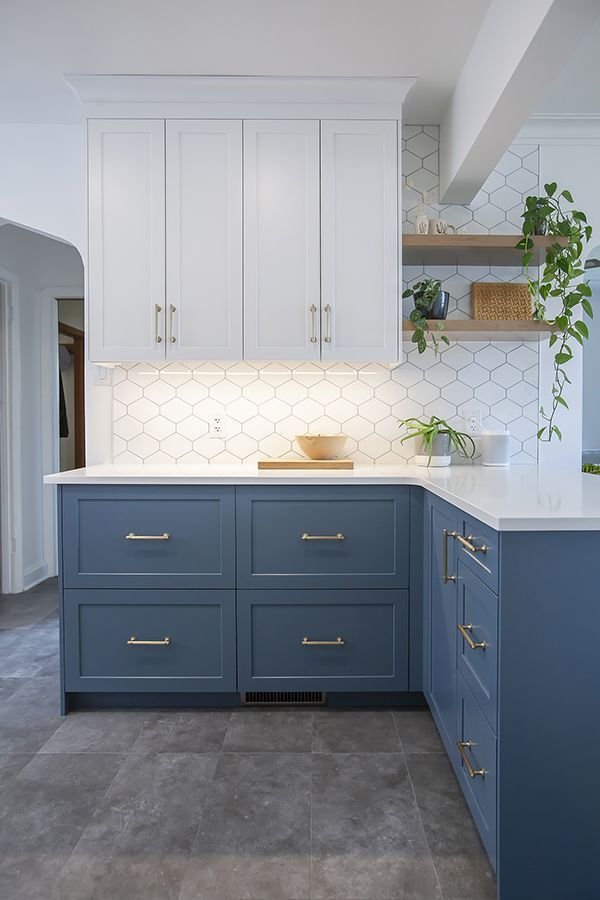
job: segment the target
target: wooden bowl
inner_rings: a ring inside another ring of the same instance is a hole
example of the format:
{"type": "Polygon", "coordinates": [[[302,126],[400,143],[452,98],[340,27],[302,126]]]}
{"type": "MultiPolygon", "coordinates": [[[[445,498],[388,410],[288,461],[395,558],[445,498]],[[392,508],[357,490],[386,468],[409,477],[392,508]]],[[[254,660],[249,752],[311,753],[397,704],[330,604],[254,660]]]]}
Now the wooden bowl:
{"type": "Polygon", "coordinates": [[[296,435],[296,439],[302,451],[310,458],[316,460],[329,460],[338,457],[347,440],[347,435],[341,433],[332,435],[310,434],[296,435]]]}

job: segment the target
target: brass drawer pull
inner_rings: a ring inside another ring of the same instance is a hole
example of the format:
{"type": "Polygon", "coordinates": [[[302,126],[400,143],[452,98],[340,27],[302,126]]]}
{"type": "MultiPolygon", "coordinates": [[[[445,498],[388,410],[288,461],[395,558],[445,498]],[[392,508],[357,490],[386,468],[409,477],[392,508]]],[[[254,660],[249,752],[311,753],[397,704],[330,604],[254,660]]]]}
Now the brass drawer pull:
{"type": "Polygon", "coordinates": [[[159,332],[159,316],[162,311],[162,306],[158,304],[155,304],[155,343],[162,343],[162,338],[159,332]]]}
{"type": "Polygon", "coordinates": [[[448,539],[458,537],[457,532],[448,530],[444,528],[442,533],[444,538],[443,549],[443,580],[444,584],[457,581],[457,576],[448,574],[448,539]]]}
{"type": "Polygon", "coordinates": [[[317,307],[314,303],[309,308],[311,315],[311,329],[312,333],[310,339],[311,343],[317,343],[316,326],[316,319],[317,307]]]}
{"type": "Polygon", "coordinates": [[[457,741],[457,746],[470,778],[473,779],[477,777],[485,778],[486,770],[482,768],[477,770],[474,769],[467,755],[466,751],[474,746],[473,742],[469,740],[465,741],[457,741]]]}
{"type": "Polygon", "coordinates": [[[158,535],[138,535],[132,532],[128,534],[124,536],[126,540],[159,541],[168,541],[170,538],[170,534],[165,532],[165,533],[158,535]]]}
{"type": "Polygon", "coordinates": [[[171,643],[171,639],[169,636],[165,636],[162,640],[143,640],[137,639],[135,635],[132,635],[127,641],[127,645],[132,646],[169,646],[171,643]]]}
{"type": "Polygon", "coordinates": [[[305,532],[301,536],[302,541],[345,541],[345,535],[339,531],[336,535],[311,535],[305,532]]]}
{"type": "Polygon", "coordinates": [[[345,640],[341,637],[338,636],[335,640],[331,641],[324,641],[312,640],[306,636],[302,640],[302,646],[342,646],[345,644],[345,640]]]}
{"type": "Polygon", "coordinates": [[[470,633],[474,627],[471,623],[467,624],[458,624],[457,628],[468,645],[472,650],[479,649],[485,650],[488,645],[486,641],[478,642],[474,641],[470,633]]]}
{"type": "Polygon", "coordinates": [[[169,306],[169,343],[176,343],[176,338],[173,332],[173,314],[175,313],[176,309],[175,305],[171,304],[169,306]]]}
{"type": "Polygon", "coordinates": [[[326,304],[324,308],[326,326],[325,330],[324,343],[331,343],[332,339],[331,334],[331,316],[332,308],[330,304],[326,304]]]}
{"type": "Polygon", "coordinates": [[[488,547],[484,544],[480,546],[477,546],[472,543],[474,536],[469,534],[467,537],[463,537],[462,535],[456,534],[457,539],[465,549],[472,553],[477,553],[479,552],[485,554],[487,553],[488,547]]]}

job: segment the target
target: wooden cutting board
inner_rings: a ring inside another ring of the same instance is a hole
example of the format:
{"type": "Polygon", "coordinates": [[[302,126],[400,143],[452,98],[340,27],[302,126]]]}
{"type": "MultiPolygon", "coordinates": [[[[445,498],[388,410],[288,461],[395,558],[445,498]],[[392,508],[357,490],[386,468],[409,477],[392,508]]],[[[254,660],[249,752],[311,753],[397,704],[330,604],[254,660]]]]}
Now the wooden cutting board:
{"type": "Polygon", "coordinates": [[[258,469],[297,470],[338,469],[354,469],[354,460],[348,459],[315,460],[309,459],[304,460],[286,459],[274,459],[270,460],[258,460],[258,469]]]}

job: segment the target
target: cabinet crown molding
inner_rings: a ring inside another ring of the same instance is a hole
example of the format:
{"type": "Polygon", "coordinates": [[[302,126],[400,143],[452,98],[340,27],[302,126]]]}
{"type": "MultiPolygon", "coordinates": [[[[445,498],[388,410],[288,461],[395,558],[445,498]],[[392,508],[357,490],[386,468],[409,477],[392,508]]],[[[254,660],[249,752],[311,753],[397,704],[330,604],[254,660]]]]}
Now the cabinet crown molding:
{"type": "Polygon", "coordinates": [[[401,108],[407,94],[417,81],[415,77],[355,77],[335,76],[287,77],[263,76],[113,75],[69,74],[65,78],[80,100],[87,118],[141,117],[152,118],[261,118],[272,117],[295,118],[401,118],[401,108]]]}

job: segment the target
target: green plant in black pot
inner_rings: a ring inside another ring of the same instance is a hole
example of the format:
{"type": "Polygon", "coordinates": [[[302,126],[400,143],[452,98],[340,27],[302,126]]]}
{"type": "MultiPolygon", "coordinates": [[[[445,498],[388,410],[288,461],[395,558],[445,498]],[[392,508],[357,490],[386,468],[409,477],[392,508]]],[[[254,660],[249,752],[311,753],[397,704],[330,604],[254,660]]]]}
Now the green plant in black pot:
{"type": "Polygon", "coordinates": [[[581,280],[584,273],[582,258],[584,245],[591,239],[592,230],[584,213],[573,208],[573,198],[569,190],[557,191],[557,183],[544,184],[545,196],[527,196],[523,215],[522,238],[516,246],[523,251],[522,264],[527,276],[527,282],[533,298],[535,319],[547,322],[554,327],[548,343],[554,348],[554,375],[551,393],[551,407],[540,407],[540,415],[543,425],[538,432],[538,440],[550,441],[554,435],[561,441],[562,433],[555,421],[560,407],[569,408],[564,393],[570,380],[565,369],[574,357],[573,342],[583,345],[589,334],[588,326],[583,320],[583,314],[594,317],[590,299],[592,292],[589,282],[581,280]],[[544,233],[543,228],[551,240],[545,248],[545,258],[543,268],[536,279],[529,276],[529,268],[534,258],[534,235],[544,233]],[[552,304],[557,313],[552,317],[547,314],[546,303],[552,304]]]}
{"type": "Polygon", "coordinates": [[[447,315],[449,299],[449,292],[441,290],[441,281],[428,278],[414,284],[403,292],[403,298],[414,297],[414,308],[411,312],[409,318],[414,327],[414,331],[411,340],[416,345],[419,353],[423,353],[427,346],[427,334],[431,336],[432,345],[435,352],[439,352],[439,341],[449,344],[447,335],[436,336],[430,329],[428,320],[437,319],[437,331],[443,330],[443,321],[447,315]]]}
{"type": "Polygon", "coordinates": [[[429,420],[423,420],[413,417],[399,422],[400,427],[406,429],[406,433],[401,439],[401,444],[415,438],[417,442],[417,464],[431,466],[433,458],[437,459],[435,465],[444,466],[450,464],[450,454],[453,449],[466,458],[471,459],[475,453],[475,444],[472,438],[466,433],[457,431],[450,426],[448,422],[433,415],[429,420]],[[427,458],[426,464],[420,460],[427,458]]]}

